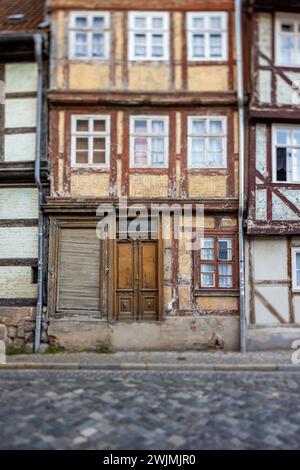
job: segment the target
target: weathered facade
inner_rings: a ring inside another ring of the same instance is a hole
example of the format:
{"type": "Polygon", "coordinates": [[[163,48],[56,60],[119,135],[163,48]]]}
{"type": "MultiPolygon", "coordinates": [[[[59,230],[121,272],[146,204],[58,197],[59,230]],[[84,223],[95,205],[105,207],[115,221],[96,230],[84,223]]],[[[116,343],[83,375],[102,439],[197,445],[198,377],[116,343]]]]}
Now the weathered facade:
{"type": "MultiPolygon", "coordinates": [[[[33,346],[36,314],[38,269],[38,230],[39,208],[38,191],[35,179],[35,168],[37,133],[38,69],[35,48],[35,37],[40,37],[43,32],[37,28],[44,18],[44,1],[31,2],[27,0],[18,3],[3,0],[1,4],[0,21],[0,80],[1,92],[0,115],[0,322],[7,327],[8,344],[18,348],[23,348],[26,342],[29,352],[33,346]]],[[[41,166],[44,185],[47,185],[46,170],[45,156],[41,166]]]]}
{"type": "Polygon", "coordinates": [[[114,349],[200,349],[209,346],[239,349],[239,286],[238,263],[238,117],[236,87],[236,67],[233,1],[164,1],[145,0],[142,4],[134,1],[50,0],[48,6],[51,22],[51,45],[49,103],[51,182],[50,194],[44,206],[49,218],[48,317],[51,343],[70,349],[96,348],[106,345],[114,349]],[[190,251],[185,239],[162,238],[162,217],[157,218],[157,240],[141,240],[121,239],[122,223],[118,209],[120,196],[128,198],[127,204],[204,204],[205,226],[205,241],[200,251],[190,251]],[[113,204],[117,211],[117,240],[101,241],[96,237],[97,207],[103,202],[113,204]]]}
{"type": "Polygon", "coordinates": [[[299,338],[300,308],[300,280],[299,276],[300,258],[299,250],[300,238],[299,142],[299,105],[300,63],[298,57],[297,44],[300,28],[300,2],[266,1],[246,2],[249,28],[248,46],[251,51],[249,71],[249,89],[250,93],[249,112],[249,148],[248,163],[249,173],[247,227],[247,273],[248,344],[250,349],[290,348],[293,340],[299,338]]]}

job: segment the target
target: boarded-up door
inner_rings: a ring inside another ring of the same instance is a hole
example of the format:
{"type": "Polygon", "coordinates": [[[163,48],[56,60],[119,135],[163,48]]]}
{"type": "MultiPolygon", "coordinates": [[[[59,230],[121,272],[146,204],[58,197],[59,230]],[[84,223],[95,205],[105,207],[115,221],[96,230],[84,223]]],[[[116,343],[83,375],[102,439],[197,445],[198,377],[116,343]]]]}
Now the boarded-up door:
{"type": "Polygon", "coordinates": [[[158,256],[158,242],[154,240],[140,240],[136,241],[126,240],[121,240],[117,242],[117,273],[116,277],[117,281],[116,298],[116,316],[117,320],[159,320],[159,311],[158,256]]]}
{"type": "Polygon", "coordinates": [[[76,229],[72,228],[65,228],[60,231],[58,272],[57,283],[57,311],[77,311],[82,314],[85,311],[100,311],[100,242],[96,235],[95,229],[85,228],[76,229]]]}

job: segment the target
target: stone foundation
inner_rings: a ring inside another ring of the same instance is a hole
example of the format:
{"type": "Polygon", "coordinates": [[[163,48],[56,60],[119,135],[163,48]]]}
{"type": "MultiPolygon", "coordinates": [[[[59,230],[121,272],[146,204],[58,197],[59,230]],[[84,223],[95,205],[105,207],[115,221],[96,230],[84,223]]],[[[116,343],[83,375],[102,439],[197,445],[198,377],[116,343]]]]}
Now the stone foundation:
{"type": "Polygon", "coordinates": [[[281,325],[267,326],[248,326],[247,337],[247,349],[250,351],[285,350],[292,350],[292,343],[297,340],[300,340],[300,324],[298,325],[289,325],[285,326],[281,325]]]}
{"type": "Polygon", "coordinates": [[[199,318],[189,317],[170,317],[161,322],[121,322],[109,324],[105,321],[76,317],[51,320],[48,329],[49,340],[51,345],[61,347],[68,351],[80,351],[95,350],[106,347],[113,351],[133,351],[192,350],[221,349],[234,351],[239,349],[239,317],[231,316],[212,316],[199,318]]]}

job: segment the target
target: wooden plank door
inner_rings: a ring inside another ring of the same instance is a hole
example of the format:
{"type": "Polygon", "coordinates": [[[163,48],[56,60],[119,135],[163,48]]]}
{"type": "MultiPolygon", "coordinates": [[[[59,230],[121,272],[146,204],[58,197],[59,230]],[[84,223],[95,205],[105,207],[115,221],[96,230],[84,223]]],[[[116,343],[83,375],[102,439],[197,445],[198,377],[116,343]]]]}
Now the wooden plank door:
{"type": "Polygon", "coordinates": [[[158,273],[158,245],[157,241],[141,241],[123,240],[117,242],[117,271],[116,280],[117,284],[116,295],[116,320],[158,320],[159,316],[159,296],[158,273]]]}

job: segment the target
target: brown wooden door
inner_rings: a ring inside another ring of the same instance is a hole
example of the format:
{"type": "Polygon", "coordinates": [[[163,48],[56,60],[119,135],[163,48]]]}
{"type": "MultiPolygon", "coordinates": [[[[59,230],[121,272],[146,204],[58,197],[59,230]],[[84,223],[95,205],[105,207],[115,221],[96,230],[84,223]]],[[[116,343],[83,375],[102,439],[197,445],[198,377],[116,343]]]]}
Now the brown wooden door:
{"type": "Polygon", "coordinates": [[[117,274],[116,279],[117,283],[116,296],[116,320],[158,320],[159,316],[159,307],[158,254],[158,243],[154,240],[139,240],[135,241],[127,240],[121,240],[117,242],[117,274]]]}

